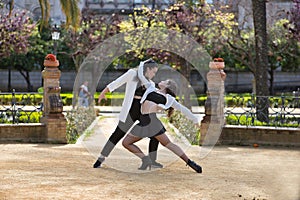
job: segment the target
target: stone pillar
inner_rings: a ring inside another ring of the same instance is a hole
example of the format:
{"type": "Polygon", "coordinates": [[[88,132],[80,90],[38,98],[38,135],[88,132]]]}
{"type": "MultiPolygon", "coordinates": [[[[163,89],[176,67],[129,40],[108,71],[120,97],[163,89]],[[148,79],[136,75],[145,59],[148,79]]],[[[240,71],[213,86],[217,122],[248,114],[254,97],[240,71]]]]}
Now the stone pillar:
{"type": "Polygon", "coordinates": [[[44,105],[43,110],[43,116],[41,122],[46,124],[46,128],[47,142],[52,143],[67,143],[66,134],[66,119],[62,113],[63,109],[63,105],[61,100],[60,93],[61,89],[59,81],[62,72],[58,69],[59,63],[54,54],[48,54],[43,62],[45,67],[42,73],[44,88],[43,101],[44,105]]]}
{"type": "Polygon", "coordinates": [[[214,145],[219,138],[224,124],[224,82],[226,78],[226,74],[223,70],[225,66],[223,59],[220,58],[216,61],[210,62],[209,66],[210,70],[207,75],[207,99],[205,103],[205,116],[201,122],[200,131],[201,135],[199,145],[214,145]]]}

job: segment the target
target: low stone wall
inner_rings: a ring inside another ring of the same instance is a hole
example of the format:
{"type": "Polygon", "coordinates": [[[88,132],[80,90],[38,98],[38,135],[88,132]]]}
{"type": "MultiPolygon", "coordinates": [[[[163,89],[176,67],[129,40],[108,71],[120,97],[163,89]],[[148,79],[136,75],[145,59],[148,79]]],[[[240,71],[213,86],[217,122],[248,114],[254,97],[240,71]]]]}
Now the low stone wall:
{"type": "Polygon", "coordinates": [[[46,125],[41,123],[28,123],[24,124],[0,124],[0,142],[22,142],[39,143],[43,143],[47,141],[46,129],[46,125]]]}
{"type": "Polygon", "coordinates": [[[264,127],[249,127],[241,126],[227,125],[223,127],[223,129],[219,141],[220,145],[251,145],[256,144],[260,145],[281,146],[287,146],[300,147],[300,129],[298,128],[264,127]]]}
{"type": "MultiPolygon", "coordinates": [[[[261,145],[278,146],[283,146],[300,147],[300,128],[286,128],[264,127],[247,127],[239,126],[227,125],[223,127],[221,135],[219,139],[219,144],[224,145],[250,145],[257,144],[261,145]]],[[[46,125],[42,123],[30,123],[28,124],[0,124],[0,142],[19,142],[28,143],[26,142],[35,143],[49,143],[46,130],[46,125]]]]}

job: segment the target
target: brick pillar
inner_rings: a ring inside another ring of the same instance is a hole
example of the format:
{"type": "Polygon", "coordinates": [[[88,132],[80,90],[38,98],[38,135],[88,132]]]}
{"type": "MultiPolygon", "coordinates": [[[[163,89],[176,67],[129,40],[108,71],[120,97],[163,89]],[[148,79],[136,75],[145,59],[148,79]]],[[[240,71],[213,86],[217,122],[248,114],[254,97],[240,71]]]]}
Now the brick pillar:
{"type": "Polygon", "coordinates": [[[222,130],[224,123],[224,83],[226,76],[225,72],[223,70],[225,66],[224,62],[210,62],[209,66],[210,70],[207,75],[207,88],[208,86],[207,95],[207,99],[205,103],[205,115],[201,123],[200,129],[201,135],[199,145],[214,145],[218,139],[222,130]]]}
{"type": "Polygon", "coordinates": [[[55,56],[56,55],[48,54],[43,62],[45,67],[42,73],[44,87],[43,104],[44,102],[43,115],[41,122],[46,124],[46,128],[47,142],[52,143],[67,143],[66,134],[66,119],[62,113],[63,109],[63,105],[61,100],[60,93],[61,89],[59,81],[62,72],[58,69],[59,63],[55,56]]]}

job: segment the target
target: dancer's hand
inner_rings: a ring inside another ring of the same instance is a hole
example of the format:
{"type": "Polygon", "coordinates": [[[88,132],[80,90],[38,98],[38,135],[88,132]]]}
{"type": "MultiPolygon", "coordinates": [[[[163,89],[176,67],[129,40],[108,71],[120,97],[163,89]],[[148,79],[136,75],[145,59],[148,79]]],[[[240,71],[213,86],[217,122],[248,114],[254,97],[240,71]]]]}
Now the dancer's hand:
{"type": "Polygon", "coordinates": [[[105,94],[101,93],[99,96],[98,101],[99,104],[102,100],[103,99],[107,100],[106,99],[105,94]]]}
{"type": "Polygon", "coordinates": [[[98,103],[100,103],[102,99],[106,99],[105,100],[107,99],[105,95],[108,91],[109,93],[109,89],[107,88],[105,88],[100,94],[98,98],[98,103]]]}

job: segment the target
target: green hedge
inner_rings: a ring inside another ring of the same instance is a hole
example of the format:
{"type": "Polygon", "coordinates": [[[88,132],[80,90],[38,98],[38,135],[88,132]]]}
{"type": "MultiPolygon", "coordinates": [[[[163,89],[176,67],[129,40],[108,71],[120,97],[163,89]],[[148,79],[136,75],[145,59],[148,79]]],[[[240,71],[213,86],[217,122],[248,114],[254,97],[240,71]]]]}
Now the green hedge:
{"type": "Polygon", "coordinates": [[[75,143],[80,136],[92,123],[95,119],[96,117],[96,113],[94,108],[92,107],[85,108],[83,107],[79,107],[77,108],[67,112],[66,118],[67,120],[67,128],[66,126],[67,132],[66,131],[67,137],[68,144],[69,143],[75,143]]]}
{"type": "Polygon", "coordinates": [[[200,131],[194,124],[191,120],[187,119],[180,111],[176,111],[176,109],[170,118],[169,121],[178,129],[180,133],[184,135],[192,145],[199,145],[200,137],[201,136],[200,131]]]}
{"type": "Polygon", "coordinates": [[[296,117],[288,117],[284,118],[284,121],[281,121],[275,117],[269,117],[269,123],[259,121],[253,117],[244,115],[235,115],[231,114],[233,115],[228,115],[226,118],[226,124],[233,125],[255,126],[262,126],[281,127],[290,127],[297,128],[299,127],[298,120],[296,117]]]}
{"type": "MultiPolygon", "coordinates": [[[[229,94],[224,97],[224,101],[226,106],[231,107],[235,106],[236,107],[241,106],[246,107],[253,106],[251,94],[235,95],[237,94],[229,94]]],[[[121,106],[124,98],[124,93],[120,93],[116,92],[112,93],[107,93],[106,96],[107,100],[103,100],[99,105],[98,102],[99,92],[94,94],[95,105],[107,106],[112,105],[121,106]]],[[[293,96],[284,96],[284,102],[282,102],[283,98],[279,96],[277,97],[270,98],[270,103],[274,108],[279,107],[284,103],[286,104],[293,101],[293,96]]],[[[63,105],[67,106],[72,105],[73,95],[72,93],[62,93],[60,95],[62,99],[63,105]]],[[[42,102],[43,94],[32,94],[24,97],[30,97],[32,105],[36,105],[41,102],[42,102]]],[[[0,95],[0,105],[11,105],[12,99],[12,95],[0,95]]],[[[197,100],[199,106],[204,106],[207,96],[205,95],[195,97],[191,97],[191,101],[197,100]]],[[[24,102],[25,105],[28,100],[25,98],[22,99],[23,95],[19,94],[15,95],[16,102],[24,102]]]]}
{"type": "MultiPolygon", "coordinates": [[[[115,92],[113,93],[107,93],[106,96],[107,99],[102,101],[99,105],[98,102],[98,98],[100,93],[95,93],[94,96],[95,105],[106,106],[114,105],[119,106],[121,106],[124,98],[124,93],[121,93],[115,92]]],[[[72,105],[73,95],[72,93],[61,93],[60,95],[62,99],[63,105],[66,106],[72,105]]],[[[43,95],[41,94],[33,94],[31,95],[30,96],[30,102],[34,105],[38,105],[38,103],[42,102],[43,95]]],[[[12,95],[1,95],[0,98],[0,105],[11,105],[12,101],[12,95]]],[[[15,101],[18,102],[24,102],[26,105],[26,101],[29,102],[27,99],[29,98],[24,99],[24,97],[22,100],[23,95],[19,94],[15,94],[15,101]]],[[[206,96],[201,96],[197,98],[199,106],[204,106],[204,104],[206,100],[206,96]]],[[[191,100],[195,100],[192,97],[191,100]]]]}
{"type": "MultiPolygon", "coordinates": [[[[15,116],[15,123],[40,123],[40,119],[42,116],[42,112],[32,112],[16,111],[15,116]]],[[[12,120],[13,114],[13,113],[8,111],[0,114],[0,123],[11,124],[13,123],[13,118],[12,120]]]]}
{"type": "MultiPolygon", "coordinates": [[[[41,102],[42,102],[43,95],[41,94],[22,94],[15,94],[15,98],[14,101],[19,104],[29,105],[29,103],[33,105],[37,105],[41,102]]],[[[13,100],[13,98],[11,94],[7,94],[5,95],[0,95],[0,105],[11,105],[13,100]]]]}
{"type": "MultiPolygon", "coordinates": [[[[241,106],[246,107],[255,106],[255,102],[253,102],[251,94],[237,95],[229,94],[225,96],[224,100],[227,107],[237,107],[241,106]]],[[[283,105],[287,105],[287,104],[292,102],[295,97],[290,95],[288,96],[278,96],[269,98],[269,104],[273,106],[271,107],[277,108],[283,105]]]]}

